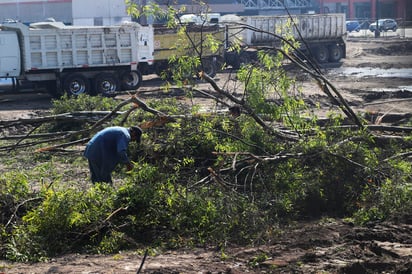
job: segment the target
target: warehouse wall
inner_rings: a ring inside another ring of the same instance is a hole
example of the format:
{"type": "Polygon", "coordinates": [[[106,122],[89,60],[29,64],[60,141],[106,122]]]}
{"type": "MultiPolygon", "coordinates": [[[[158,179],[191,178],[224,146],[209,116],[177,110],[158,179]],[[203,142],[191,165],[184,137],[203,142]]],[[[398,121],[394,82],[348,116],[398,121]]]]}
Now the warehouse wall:
{"type": "Polygon", "coordinates": [[[27,24],[46,20],[48,18],[53,18],[57,21],[61,21],[66,24],[81,25],[116,25],[126,21],[131,21],[131,17],[126,14],[125,0],[16,0],[0,0],[0,23],[5,20],[10,19],[17,20],[27,24]]]}
{"type": "Polygon", "coordinates": [[[73,16],[73,25],[118,25],[125,21],[131,21],[131,17],[127,15],[125,1],[123,0],[72,0],[73,10],[72,12],[73,16]]]}
{"type": "Polygon", "coordinates": [[[34,22],[43,21],[48,18],[52,17],[57,21],[62,21],[70,24],[72,21],[72,0],[62,0],[42,1],[36,0],[12,1],[8,1],[0,0],[0,22],[1,22],[7,19],[11,19],[18,20],[24,23],[30,23],[34,22]]]}

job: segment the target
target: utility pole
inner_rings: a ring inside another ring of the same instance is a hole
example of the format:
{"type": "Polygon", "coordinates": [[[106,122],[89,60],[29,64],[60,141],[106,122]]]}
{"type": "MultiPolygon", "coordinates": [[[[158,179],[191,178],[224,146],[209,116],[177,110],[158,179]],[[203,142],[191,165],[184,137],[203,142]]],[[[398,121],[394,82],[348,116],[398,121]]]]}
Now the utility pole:
{"type": "Polygon", "coordinates": [[[143,25],[147,25],[148,22],[147,17],[144,13],[144,15],[142,14],[143,10],[143,8],[147,5],[147,1],[146,0],[142,0],[141,2],[140,11],[141,15],[140,16],[140,23],[143,25]]]}
{"type": "Polygon", "coordinates": [[[16,6],[17,14],[16,18],[13,18],[17,21],[20,21],[20,1],[18,0],[16,0],[16,6]]]}
{"type": "Polygon", "coordinates": [[[376,16],[376,21],[375,38],[376,38],[380,37],[379,22],[379,0],[376,0],[375,10],[376,16]]]}

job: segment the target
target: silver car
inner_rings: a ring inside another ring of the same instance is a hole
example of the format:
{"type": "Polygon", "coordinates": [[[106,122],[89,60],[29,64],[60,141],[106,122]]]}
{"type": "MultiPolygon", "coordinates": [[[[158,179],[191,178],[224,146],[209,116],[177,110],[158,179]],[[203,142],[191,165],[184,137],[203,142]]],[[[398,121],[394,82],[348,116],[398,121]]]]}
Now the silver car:
{"type": "Polygon", "coordinates": [[[386,31],[391,30],[395,32],[397,29],[397,22],[393,19],[381,19],[379,20],[378,21],[378,25],[377,22],[370,24],[369,29],[371,32],[375,32],[376,28],[377,30],[377,24],[378,26],[379,31],[386,31]]]}

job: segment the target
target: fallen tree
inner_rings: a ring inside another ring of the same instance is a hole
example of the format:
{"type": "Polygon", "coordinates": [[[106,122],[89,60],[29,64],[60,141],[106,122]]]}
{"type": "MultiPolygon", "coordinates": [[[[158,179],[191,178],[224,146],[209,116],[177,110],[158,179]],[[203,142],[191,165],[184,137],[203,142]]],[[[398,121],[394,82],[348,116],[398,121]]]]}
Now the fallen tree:
{"type": "MultiPolygon", "coordinates": [[[[26,120],[22,126],[28,131],[16,138],[6,137],[3,141],[16,141],[10,145],[2,145],[1,151],[18,151],[29,155],[35,148],[35,164],[43,160],[48,175],[38,175],[30,169],[12,167],[12,175],[2,175],[1,180],[5,186],[0,193],[2,198],[2,219],[6,220],[1,234],[9,238],[0,253],[14,260],[28,260],[23,256],[49,256],[71,251],[90,249],[99,252],[114,252],[126,247],[135,248],[147,242],[173,246],[186,245],[215,245],[223,250],[229,244],[269,243],[275,237],[280,223],[316,217],[347,217],[358,223],[378,221],[407,212],[410,208],[410,130],[408,126],[368,125],[366,121],[356,116],[337,90],[312,64],[308,67],[293,55],[281,49],[272,48],[261,51],[259,62],[245,65],[236,73],[236,90],[230,90],[229,85],[218,83],[201,70],[197,76],[211,85],[212,90],[201,90],[185,85],[180,87],[190,97],[195,91],[215,101],[226,111],[200,111],[196,104],[186,108],[171,100],[155,99],[146,101],[141,98],[139,92],[120,102],[116,101],[110,110],[90,119],[80,126],[76,114],[72,126],[77,129],[46,134],[51,128],[45,124],[56,123],[56,129],[67,121],[65,117],[34,119],[32,124],[26,120]],[[118,184],[114,187],[104,184],[93,185],[81,179],[86,168],[75,166],[81,158],[80,153],[53,158],[53,152],[75,145],[83,144],[99,129],[110,124],[125,125],[138,124],[145,130],[141,147],[132,151],[131,156],[138,165],[127,175],[119,175],[118,184]],[[325,94],[344,114],[336,113],[326,120],[320,121],[310,110],[301,94],[294,89],[295,80],[283,69],[282,62],[286,57],[312,76],[325,94]],[[38,192],[27,191],[32,184],[38,184],[38,192]],[[23,143],[27,139],[34,140],[41,137],[40,142],[23,143]]],[[[68,98],[68,109],[75,98],[68,98]]]]}

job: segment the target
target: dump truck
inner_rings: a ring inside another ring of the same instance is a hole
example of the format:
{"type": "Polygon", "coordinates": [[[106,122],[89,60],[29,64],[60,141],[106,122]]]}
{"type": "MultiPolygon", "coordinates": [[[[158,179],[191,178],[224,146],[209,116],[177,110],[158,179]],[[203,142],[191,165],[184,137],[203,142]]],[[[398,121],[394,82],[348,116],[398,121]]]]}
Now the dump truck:
{"type": "Polygon", "coordinates": [[[94,94],[110,94],[117,90],[129,90],[136,89],[142,84],[142,71],[153,64],[153,30],[151,26],[143,26],[137,23],[126,23],[116,26],[67,26],[60,22],[40,22],[27,25],[17,22],[8,22],[0,25],[0,78],[12,78],[18,83],[22,81],[29,82],[44,87],[53,94],[60,94],[65,92],[71,95],[78,95],[83,93],[94,94]]]}
{"type": "Polygon", "coordinates": [[[333,13],[329,14],[308,14],[269,16],[247,16],[225,15],[220,18],[220,24],[225,25],[227,29],[227,40],[228,44],[226,48],[230,50],[230,45],[235,43],[241,46],[241,51],[233,51],[227,50],[225,54],[226,63],[231,65],[237,67],[243,62],[247,63],[252,59],[256,58],[256,50],[263,47],[269,47],[279,46],[281,42],[280,37],[291,37],[300,42],[300,50],[307,56],[313,57],[318,63],[337,62],[346,57],[346,33],[345,14],[339,13],[333,13]]]}
{"type": "Polygon", "coordinates": [[[157,75],[161,75],[165,73],[169,73],[173,65],[170,61],[170,57],[175,56],[179,57],[184,55],[189,56],[201,56],[201,65],[198,69],[206,72],[209,76],[213,77],[219,69],[218,66],[223,57],[223,45],[217,51],[212,51],[209,47],[207,41],[210,35],[217,41],[223,42],[225,38],[224,29],[220,26],[216,24],[207,26],[190,24],[185,26],[186,34],[178,34],[178,29],[174,29],[159,25],[154,27],[154,63],[145,74],[156,73],[157,75]]]}

